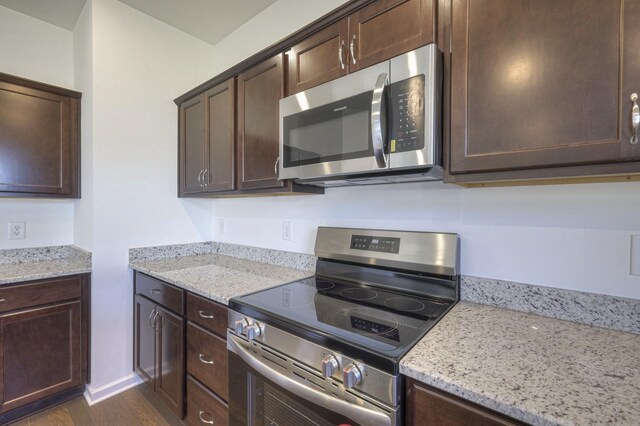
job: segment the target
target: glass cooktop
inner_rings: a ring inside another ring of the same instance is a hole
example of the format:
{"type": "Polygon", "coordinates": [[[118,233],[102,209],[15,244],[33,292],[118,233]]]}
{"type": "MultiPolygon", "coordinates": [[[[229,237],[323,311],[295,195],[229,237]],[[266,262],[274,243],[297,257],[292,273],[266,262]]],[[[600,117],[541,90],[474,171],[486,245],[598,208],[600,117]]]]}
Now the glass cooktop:
{"type": "Polygon", "coordinates": [[[282,328],[291,333],[313,340],[337,350],[356,348],[363,354],[373,354],[391,360],[394,364],[431,328],[453,303],[445,302],[371,286],[313,277],[232,299],[229,306],[233,310],[282,328]]]}

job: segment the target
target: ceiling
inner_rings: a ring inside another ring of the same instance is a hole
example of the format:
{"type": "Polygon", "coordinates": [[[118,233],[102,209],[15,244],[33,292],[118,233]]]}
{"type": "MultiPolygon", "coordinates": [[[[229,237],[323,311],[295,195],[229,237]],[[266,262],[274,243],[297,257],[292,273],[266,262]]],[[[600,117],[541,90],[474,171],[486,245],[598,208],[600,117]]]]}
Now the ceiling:
{"type": "MultiPolygon", "coordinates": [[[[227,35],[275,2],[275,0],[128,0],[118,0],[144,13],[206,42],[211,44],[215,44],[227,35]]],[[[68,30],[72,30],[87,0],[0,0],[1,5],[68,30]]]]}
{"type": "Polygon", "coordinates": [[[0,5],[14,10],[68,30],[73,30],[76,22],[87,0],[0,0],[0,5]]]}

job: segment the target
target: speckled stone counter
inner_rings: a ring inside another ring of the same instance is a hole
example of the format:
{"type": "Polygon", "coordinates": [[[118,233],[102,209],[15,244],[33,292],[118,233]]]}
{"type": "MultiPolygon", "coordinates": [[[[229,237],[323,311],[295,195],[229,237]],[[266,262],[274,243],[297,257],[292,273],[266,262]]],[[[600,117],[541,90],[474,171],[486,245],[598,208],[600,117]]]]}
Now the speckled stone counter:
{"type": "MultiPolygon", "coordinates": [[[[314,271],[293,268],[234,257],[213,253],[192,255],[167,258],[154,258],[150,260],[140,260],[139,252],[135,252],[137,256],[131,260],[129,265],[133,269],[221,303],[228,304],[230,298],[312,276],[314,271]]],[[[185,252],[183,247],[179,252],[185,252]]]]}
{"type": "Polygon", "coordinates": [[[539,425],[590,425],[610,423],[624,425],[640,425],[640,335],[604,329],[546,317],[461,301],[401,361],[401,373],[420,381],[530,424],[539,425]]]}
{"type": "Polygon", "coordinates": [[[92,262],[91,253],[73,246],[58,246],[52,247],[0,250],[0,285],[26,281],[72,275],[91,272],[92,262]]]}

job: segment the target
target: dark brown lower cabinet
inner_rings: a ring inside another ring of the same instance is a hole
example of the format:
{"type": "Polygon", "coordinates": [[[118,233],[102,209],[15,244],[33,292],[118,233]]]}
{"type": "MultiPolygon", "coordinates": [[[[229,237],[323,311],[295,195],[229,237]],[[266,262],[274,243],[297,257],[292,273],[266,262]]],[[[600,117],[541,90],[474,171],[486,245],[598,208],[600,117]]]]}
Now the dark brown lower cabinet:
{"type": "Polygon", "coordinates": [[[173,412],[188,425],[205,424],[226,425],[228,421],[228,410],[226,401],[228,397],[226,334],[227,328],[227,307],[136,271],[135,276],[134,319],[134,369],[173,412]]]}
{"type": "Polygon", "coordinates": [[[184,319],[140,295],[135,295],[135,341],[134,362],[136,371],[151,387],[154,391],[180,419],[184,414],[184,319]]]}
{"type": "Polygon", "coordinates": [[[75,276],[37,281],[0,288],[0,424],[14,420],[46,407],[82,394],[85,385],[88,381],[88,339],[89,275],[75,276]]]}
{"type": "Polygon", "coordinates": [[[499,414],[460,398],[433,388],[408,378],[406,384],[406,403],[405,421],[407,426],[494,426],[521,425],[522,423],[503,415],[499,414]]]}
{"type": "Polygon", "coordinates": [[[228,425],[228,354],[226,346],[227,316],[227,307],[199,296],[188,294],[187,299],[187,357],[186,361],[187,377],[187,404],[186,425],[204,424],[228,425]]]}
{"type": "Polygon", "coordinates": [[[185,423],[190,426],[194,425],[211,424],[219,426],[224,426],[228,425],[228,407],[225,402],[205,387],[190,376],[187,376],[187,415],[185,419],[185,423]]]}

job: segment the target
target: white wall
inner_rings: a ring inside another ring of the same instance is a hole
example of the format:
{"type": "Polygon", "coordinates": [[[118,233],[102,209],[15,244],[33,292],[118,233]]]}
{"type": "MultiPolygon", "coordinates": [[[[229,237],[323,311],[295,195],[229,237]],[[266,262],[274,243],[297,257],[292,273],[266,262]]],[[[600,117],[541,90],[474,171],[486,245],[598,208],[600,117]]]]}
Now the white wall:
{"type": "MultiPolygon", "coordinates": [[[[68,88],[73,88],[73,63],[72,36],[71,32],[0,6],[0,72],[14,75],[68,88]]],[[[54,201],[50,200],[16,199],[2,198],[0,202],[0,249],[73,244],[73,201],[69,200],[54,201]],[[27,231],[25,240],[8,240],[8,223],[13,221],[26,222],[27,231]]]]}
{"type": "MultiPolygon", "coordinates": [[[[469,189],[438,183],[409,184],[374,187],[328,189],[325,196],[308,196],[244,199],[222,199],[214,201],[214,220],[215,240],[312,253],[316,227],[320,225],[457,232],[461,237],[461,272],[465,274],[635,298],[640,298],[640,277],[630,275],[630,234],[640,234],[640,183],[632,183],[469,189]],[[282,241],[282,220],[293,221],[292,241],[282,241]],[[218,232],[218,218],[225,218],[225,233],[221,236],[218,232]]],[[[216,66],[220,71],[282,38],[339,5],[341,1],[314,2],[310,1],[279,0],[215,46],[216,66]]]]}
{"type": "MultiPolygon", "coordinates": [[[[212,46],[156,20],[116,0],[89,0],[92,42],[90,65],[76,62],[77,69],[92,68],[92,82],[91,159],[85,159],[89,164],[84,173],[91,174],[89,206],[79,205],[77,213],[78,239],[87,241],[93,253],[92,298],[92,388],[96,389],[130,374],[132,365],[132,275],[128,267],[128,250],[132,247],[211,240],[212,236],[211,205],[207,200],[181,200],[176,197],[177,155],[177,108],[172,99],[212,76],[212,46]]],[[[77,35],[82,38],[80,25],[77,35]]]]}
{"type": "Polygon", "coordinates": [[[74,88],[84,94],[81,105],[81,166],[82,180],[81,185],[82,197],[74,203],[74,244],[91,251],[93,247],[93,219],[94,185],[93,173],[94,163],[93,136],[93,31],[93,4],[88,0],[80,15],[73,31],[74,67],[74,88]]]}

